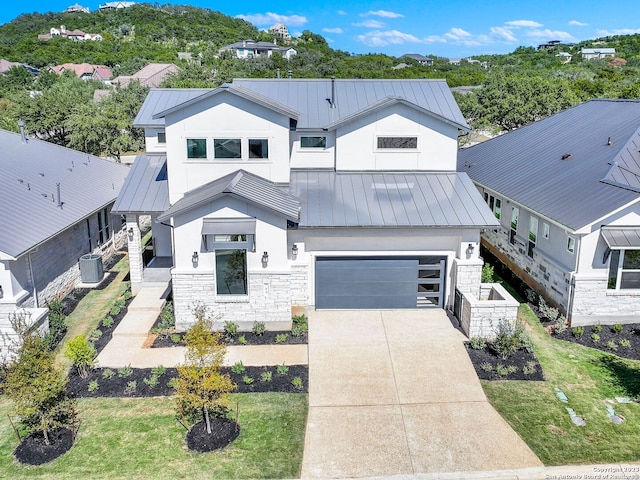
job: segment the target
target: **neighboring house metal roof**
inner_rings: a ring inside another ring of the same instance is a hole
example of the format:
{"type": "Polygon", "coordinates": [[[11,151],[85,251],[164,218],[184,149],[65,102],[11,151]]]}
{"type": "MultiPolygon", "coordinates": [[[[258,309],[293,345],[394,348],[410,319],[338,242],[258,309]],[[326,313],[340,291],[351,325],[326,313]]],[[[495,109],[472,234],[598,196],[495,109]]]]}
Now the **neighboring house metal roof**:
{"type": "MultiPolygon", "coordinates": [[[[401,99],[411,105],[427,111],[458,128],[465,130],[469,128],[449,88],[444,80],[419,79],[408,80],[314,79],[234,79],[233,83],[223,85],[214,92],[225,91],[247,96],[251,91],[254,101],[261,100],[275,109],[279,109],[292,115],[296,113],[297,129],[319,130],[355,118],[360,113],[385,101],[401,99]]],[[[154,115],[158,117],[183,107],[180,103],[173,103],[172,108],[154,110],[154,115]]],[[[190,104],[205,98],[195,99],[195,95],[189,102],[190,104]]],[[[142,118],[140,113],[137,120],[142,118]]]]}
{"type": "Polygon", "coordinates": [[[14,258],[21,255],[111,203],[116,197],[129,170],[127,166],[29,137],[23,144],[21,135],[0,129],[0,201],[3,206],[0,210],[0,252],[14,258]],[[60,183],[60,198],[57,188],[60,183]]]}
{"type": "Polygon", "coordinates": [[[406,54],[402,56],[408,58],[415,60],[419,62],[432,62],[432,59],[427,57],[420,54],[410,53],[406,54]]]}
{"type": "Polygon", "coordinates": [[[239,170],[187,192],[184,196],[158,217],[157,221],[161,222],[208,202],[214,201],[220,197],[228,195],[240,197],[267,210],[271,210],[293,221],[298,221],[300,206],[299,200],[290,194],[287,189],[261,177],[242,170],[239,170]]]}
{"type": "Polygon", "coordinates": [[[155,154],[143,154],[136,157],[116,200],[111,212],[122,214],[131,213],[144,214],[161,213],[169,208],[166,155],[155,154]]]}
{"type": "Polygon", "coordinates": [[[458,156],[458,170],[467,172],[473,181],[542,215],[574,230],[587,226],[615,210],[640,199],[640,152],[640,101],[622,100],[592,100],[485,142],[459,151],[458,156]]]}
{"type": "Polygon", "coordinates": [[[290,192],[301,200],[302,206],[299,227],[485,227],[498,225],[498,221],[482,200],[476,188],[465,173],[449,172],[356,172],[308,171],[299,170],[291,172],[290,192]]]}
{"type": "Polygon", "coordinates": [[[169,109],[177,105],[182,104],[196,97],[212,91],[212,89],[151,89],[141,107],[135,119],[133,124],[135,128],[156,127],[164,127],[165,123],[163,118],[155,119],[152,117],[157,113],[169,109]]]}

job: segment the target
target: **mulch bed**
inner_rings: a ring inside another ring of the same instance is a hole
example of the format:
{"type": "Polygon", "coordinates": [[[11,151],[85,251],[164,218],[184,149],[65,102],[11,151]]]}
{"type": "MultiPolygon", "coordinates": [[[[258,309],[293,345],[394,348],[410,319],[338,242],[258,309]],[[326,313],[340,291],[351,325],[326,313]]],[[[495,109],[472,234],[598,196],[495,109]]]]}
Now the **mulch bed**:
{"type": "Polygon", "coordinates": [[[73,446],[74,434],[70,429],[63,428],[59,428],[49,433],[50,445],[46,445],[43,434],[39,432],[31,434],[23,439],[22,443],[18,445],[14,452],[14,456],[20,463],[32,465],[40,465],[51,461],[67,452],[73,446]]]}
{"type": "MultiPolygon", "coordinates": [[[[169,385],[170,379],[177,377],[177,370],[173,368],[167,368],[164,374],[160,376],[157,385],[151,387],[143,380],[152,378],[152,368],[133,368],[131,374],[126,377],[119,377],[117,369],[95,368],[87,378],[81,378],[74,369],[68,376],[67,391],[72,398],[123,397],[145,397],[168,396],[173,395],[174,389],[169,385]],[[112,370],[115,374],[112,379],[103,378],[104,370],[112,370]],[[97,381],[98,389],[89,392],[89,384],[93,381],[97,381]],[[135,382],[135,389],[131,387],[130,382],[135,382]]],[[[306,393],[308,389],[308,365],[291,365],[286,375],[277,374],[276,367],[254,367],[246,366],[244,374],[237,374],[232,372],[230,367],[223,367],[221,371],[230,375],[231,380],[238,386],[234,393],[260,393],[271,392],[294,393],[306,393]],[[300,377],[303,385],[301,389],[294,387],[291,382],[296,377],[300,377]],[[271,381],[262,381],[261,374],[268,371],[272,372],[271,381]],[[253,383],[247,384],[243,379],[244,375],[253,379],[253,383]]]]}
{"type": "Polygon", "coordinates": [[[208,434],[206,428],[206,424],[202,421],[197,423],[187,432],[186,439],[189,450],[200,452],[208,452],[226,447],[239,436],[240,429],[237,423],[227,418],[221,417],[211,417],[210,421],[212,433],[208,434]]]}
{"type": "Polygon", "coordinates": [[[533,352],[528,352],[524,350],[519,350],[504,361],[489,345],[484,349],[472,349],[467,342],[466,346],[468,354],[479,378],[482,380],[515,380],[544,381],[544,376],[542,370],[537,358],[533,352]],[[506,368],[512,366],[516,369],[514,372],[501,375],[497,371],[497,365],[501,365],[506,368]],[[525,373],[524,371],[525,367],[534,368],[536,372],[525,373]],[[491,370],[481,367],[488,364],[492,366],[491,370]]]}
{"type": "Polygon", "coordinates": [[[119,324],[126,314],[128,307],[133,300],[133,296],[132,298],[127,299],[124,307],[122,307],[117,315],[112,315],[108,312],[105,316],[111,316],[114,320],[112,326],[106,327],[100,322],[96,328],[102,332],[102,335],[93,342],[94,347],[99,354],[106,346],[112,338],[113,332],[119,324]]]}
{"type": "MultiPolygon", "coordinates": [[[[251,332],[240,332],[237,336],[230,338],[225,338],[224,341],[227,345],[284,345],[307,344],[308,340],[307,334],[296,336],[291,335],[291,331],[265,331],[262,335],[257,335],[251,332]],[[280,343],[276,343],[276,337],[280,334],[287,334],[287,338],[285,342],[280,343]],[[245,339],[245,343],[240,343],[239,338],[242,334],[245,339]]],[[[184,332],[174,334],[179,336],[180,342],[174,342],[170,337],[162,336],[157,336],[149,347],[154,348],[163,348],[184,346],[183,340],[184,332]]]]}
{"type": "Polygon", "coordinates": [[[593,348],[628,359],[636,360],[640,360],[640,324],[628,324],[623,326],[622,332],[618,333],[614,332],[611,325],[602,325],[602,329],[598,334],[600,338],[599,342],[594,342],[592,335],[594,326],[585,326],[583,336],[575,336],[571,328],[567,329],[561,333],[554,333],[553,337],[562,340],[593,348]],[[621,346],[620,341],[624,339],[629,340],[630,347],[621,346]],[[615,342],[617,349],[610,348],[606,343],[611,342],[615,342]]]}

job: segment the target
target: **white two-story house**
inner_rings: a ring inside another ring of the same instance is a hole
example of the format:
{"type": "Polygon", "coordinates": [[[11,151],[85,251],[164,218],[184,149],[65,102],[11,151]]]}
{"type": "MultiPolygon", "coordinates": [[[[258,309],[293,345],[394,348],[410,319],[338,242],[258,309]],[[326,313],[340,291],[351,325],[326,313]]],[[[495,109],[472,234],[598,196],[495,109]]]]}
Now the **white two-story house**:
{"type": "Polygon", "coordinates": [[[493,228],[499,224],[466,173],[456,172],[458,130],[469,129],[445,81],[432,80],[239,79],[215,89],[157,89],[150,92],[134,123],[145,129],[147,153],[138,157],[113,209],[127,216],[131,272],[134,290],[144,283],[145,269],[141,261],[138,216],[152,215],[154,255],[170,264],[177,328],[185,328],[193,322],[192,308],[199,302],[224,318],[245,325],[261,320],[274,329],[290,322],[292,312],[305,309],[453,308],[456,291],[479,297],[482,261],[478,254],[481,228],[493,228]]]}

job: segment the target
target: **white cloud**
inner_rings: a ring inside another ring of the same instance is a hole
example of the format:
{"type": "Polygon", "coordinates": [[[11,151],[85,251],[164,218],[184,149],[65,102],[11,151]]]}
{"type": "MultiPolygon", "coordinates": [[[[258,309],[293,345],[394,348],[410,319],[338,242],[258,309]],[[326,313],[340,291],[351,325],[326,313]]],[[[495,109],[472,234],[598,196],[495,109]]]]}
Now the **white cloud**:
{"type": "Polygon", "coordinates": [[[343,10],[339,10],[336,12],[340,15],[348,15],[346,14],[348,13],[343,10]]]}
{"type": "Polygon", "coordinates": [[[625,28],[627,29],[602,30],[597,30],[598,37],[599,36],[603,36],[626,35],[630,35],[640,33],[640,29],[631,29],[625,28]]]}
{"type": "Polygon", "coordinates": [[[362,14],[359,16],[377,16],[387,18],[400,18],[405,16],[401,14],[394,12],[383,10],[378,10],[376,11],[370,11],[362,14]]]}
{"type": "Polygon", "coordinates": [[[385,24],[382,22],[377,20],[371,19],[372,20],[367,20],[362,22],[356,23],[352,25],[358,27],[375,28],[382,28],[385,24]]]}
{"type": "Polygon", "coordinates": [[[244,20],[259,26],[264,26],[271,25],[275,23],[283,23],[289,26],[301,26],[307,23],[307,18],[299,15],[282,15],[270,12],[263,14],[236,15],[236,17],[244,20]]]}
{"type": "Polygon", "coordinates": [[[575,40],[571,34],[567,32],[547,29],[542,30],[538,29],[532,29],[534,30],[527,31],[526,34],[528,37],[534,38],[540,40],[558,40],[573,41],[575,40]]]}
{"type": "Polygon", "coordinates": [[[530,20],[517,20],[515,21],[509,21],[504,24],[511,27],[517,27],[538,28],[544,26],[538,22],[530,20]]]}
{"type": "Polygon", "coordinates": [[[471,37],[472,35],[468,32],[460,28],[454,27],[449,30],[449,32],[445,33],[444,36],[452,40],[460,40],[471,37]]]}
{"type": "Polygon", "coordinates": [[[588,26],[588,24],[586,23],[581,22],[576,20],[572,20],[568,22],[569,25],[576,26],[588,26]]]}
{"type": "Polygon", "coordinates": [[[422,41],[413,35],[401,32],[397,30],[390,30],[386,31],[372,31],[365,34],[357,36],[358,41],[368,46],[376,47],[380,47],[392,44],[418,43],[422,41]]]}
{"type": "Polygon", "coordinates": [[[344,33],[343,29],[338,27],[334,28],[326,28],[326,27],[322,29],[323,32],[336,34],[340,34],[344,33]]]}
{"type": "Polygon", "coordinates": [[[518,40],[514,34],[513,34],[512,30],[506,27],[490,27],[490,34],[495,38],[509,42],[517,42],[518,40]]]}

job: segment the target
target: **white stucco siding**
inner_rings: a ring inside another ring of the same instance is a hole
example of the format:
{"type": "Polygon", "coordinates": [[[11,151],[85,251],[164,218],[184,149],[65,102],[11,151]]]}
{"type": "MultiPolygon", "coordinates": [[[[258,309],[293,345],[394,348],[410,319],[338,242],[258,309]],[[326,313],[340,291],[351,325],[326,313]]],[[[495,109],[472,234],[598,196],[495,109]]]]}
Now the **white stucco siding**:
{"type": "Polygon", "coordinates": [[[290,164],[291,168],[306,168],[310,169],[319,168],[335,168],[335,144],[336,142],[335,131],[327,132],[318,131],[320,132],[296,132],[291,135],[291,155],[290,164]],[[314,137],[326,137],[326,148],[301,148],[300,143],[300,138],[305,136],[314,137]]]}
{"type": "Polygon", "coordinates": [[[162,153],[166,152],[167,147],[166,143],[159,143],[158,138],[158,133],[162,133],[166,130],[163,128],[145,128],[145,147],[147,153],[162,153]]]}
{"type": "Polygon", "coordinates": [[[174,203],[188,191],[239,169],[245,170],[275,182],[289,182],[289,117],[228,93],[221,93],[213,97],[168,115],[166,119],[167,153],[170,203],[174,203]],[[216,139],[241,139],[242,159],[214,159],[214,141],[216,139]],[[268,159],[249,158],[248,139],[268,139],[268,159]],[[198,159],[187,158],[187,139],[206,139],[206,158],[198,159]]]}
{"type": "Polygon", "coordinates": [[[152,216],[152,231],[154,251],[154,255],[160,257],[172,257],[172,250],[171,227],[166,224],[157,223],[155,220],[157,215],[152,216]]]}
{"type": "Polygon", "coordinates": [[[371,113],[356,119],[338,128],[336,134],[336,170],[408,170],[455,171],[457,154],[457,128],[428,115],[402,104],[397,104],[371,113]],[[391,149],[385,150],[377,148],[377,140],[379,136],[408,137],[417,137],[417,149],[391,149]]]}

